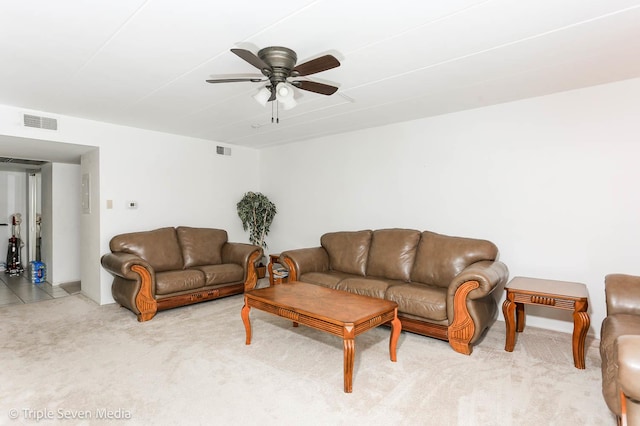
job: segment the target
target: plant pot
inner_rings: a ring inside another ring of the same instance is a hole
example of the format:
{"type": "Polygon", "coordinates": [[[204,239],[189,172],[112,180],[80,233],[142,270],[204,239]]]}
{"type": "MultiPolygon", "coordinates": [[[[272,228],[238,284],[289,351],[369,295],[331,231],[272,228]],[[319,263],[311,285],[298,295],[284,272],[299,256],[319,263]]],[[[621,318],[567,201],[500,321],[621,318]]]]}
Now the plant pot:
{"type": "Polygon", "coordinates": [[[264,278],[266,275],[266,266],[258,266],[256,267],[257,275],[258,279],[264,278]]]}

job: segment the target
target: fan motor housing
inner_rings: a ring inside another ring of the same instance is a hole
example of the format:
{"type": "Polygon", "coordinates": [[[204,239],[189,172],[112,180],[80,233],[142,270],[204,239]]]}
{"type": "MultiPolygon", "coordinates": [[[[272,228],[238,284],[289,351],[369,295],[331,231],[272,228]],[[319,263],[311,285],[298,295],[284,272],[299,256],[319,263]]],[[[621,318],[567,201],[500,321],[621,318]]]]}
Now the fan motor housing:
{"type": "Polygon", "coordinates": [[[289,71],[293,69],[297,61],[297,56],[294,51],[285,47],[275,46],[260,49],[257,56],[267,64],[271,66],[275,70],[280,68],[289,71]]]}

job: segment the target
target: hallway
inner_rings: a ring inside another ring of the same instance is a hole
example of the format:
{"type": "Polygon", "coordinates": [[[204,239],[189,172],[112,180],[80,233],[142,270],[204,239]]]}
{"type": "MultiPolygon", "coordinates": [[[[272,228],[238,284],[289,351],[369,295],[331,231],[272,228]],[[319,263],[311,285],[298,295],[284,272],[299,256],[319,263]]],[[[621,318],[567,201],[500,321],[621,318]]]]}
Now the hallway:
{"type": "Polygon", "coordinates": [[[53,286],[47,282],[39,284],[34,284],[29,281],[27,271],[21,275],[13,277],[3,272],[0,272],[0,308],[11,305],[31,303],[56,298],[64,297],[75,293],[80,292],[80,282],[67,283],[59,286],[53,286]]]}

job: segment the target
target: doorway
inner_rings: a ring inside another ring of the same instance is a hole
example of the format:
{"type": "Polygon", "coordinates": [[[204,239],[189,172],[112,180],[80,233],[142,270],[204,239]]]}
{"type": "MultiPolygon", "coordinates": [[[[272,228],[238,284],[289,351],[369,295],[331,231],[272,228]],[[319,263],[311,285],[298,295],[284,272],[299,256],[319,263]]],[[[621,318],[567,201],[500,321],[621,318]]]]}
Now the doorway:
{"type": "Polygon", "coordinates": [[[9,239],[16,231],[20,240],[19,257],[23,272],[16,275],[17,269],[3,271],[2,276],[4,287],[0,294],[0,304],[26,303],[69,295],[64,286],[74,292],[80,281],[80,214],[79,210],[80,186],[80,164],[69,164],[0,157],[0,222],[7,225],[0,228],[0,254],[4,257],[10,248],[9,239]],[[45,274],[43,280],[34,280],[42,274],[31,276],[32,269],[45,274]],[[43,262],[39,269],[31,268],[33,260],[43,262]],[[35,286],[31,281],[44,281],[35,286]],[[17,217],[20,224],[14,227],[17,217]]]}
{"type": "Polygon", "coordinates": [[[39,168],[45,161],[22,160],[4,157],[0,157],[0,255],[2,259],[0,263],[0,268],[13,274],[20,272],[32,261],[36,260],[37,250],[37,229],[36,225],[40,216],[41,202],[41,176],[39,168]]]}
{"type": "MultiPolygon", "coordinates": [[[[99,195],[100,166],[99,147],[0,134],[0,156],[28,159],[41,160],[46,162],[41,169],[42,177],[42,258],[47,264],[47,273],[54,286],[61,286],[66,282],[81,281],[82,294],[99,303],[106,297],[107,291],[102,288],[102,272],[99,261],[101,250],[99,195]],[[89,213],[81,213],[80,188],[83,173],[93,177],[91,181],[91,208],[89,213]],[[48,225],[47,218],[52,222],[48,225]]],[[[5,239],[5,230],[0,227],[0,245],[5,239]]],[[[5,256],[5,252],[0,254],[0,260],[5,256]]],[[[4,196],[0,187],[0,198],[4,196]]]]}
{"type": "Polygon", "coordinates": [[[61,294],[48,283],[43,282],[36,286],[32,284],[29,275],[31,262],[38,260],[38,232],[37,225],[41,216],[41,178],[40,167],[45,161],[22,160],[4,157],[0,157],[0,221],[2,225],[0,236],[0,254],[2,258],[0,265],[0,306],[27,303],[48,299],[61,294]]]}

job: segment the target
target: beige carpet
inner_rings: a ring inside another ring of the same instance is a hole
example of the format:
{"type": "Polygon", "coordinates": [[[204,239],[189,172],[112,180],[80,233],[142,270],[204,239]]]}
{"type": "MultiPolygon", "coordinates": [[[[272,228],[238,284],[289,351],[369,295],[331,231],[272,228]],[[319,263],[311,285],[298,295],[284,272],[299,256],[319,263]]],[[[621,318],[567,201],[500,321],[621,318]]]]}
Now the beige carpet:
{"type": "Polygon", "coordinates": [[[388,349],[389,328],[380,327],[357,337],[353,394],[343,394],[342,342],[339,338],[304,327],[292,328],[289,321],[252,309],[253,343],[247,347],[240,314],[243,298],[238,296],[161,312],[150,322],[138,323],[133,314],[115,305],[99,306],[81,295],[0,309],[0,425],[9,423],[8,418],[15,414],[21,422],[34,424],[37,413],[54,418],[37,424],[108,424],[104,416],[126,417],[119,424],[166,424],[365,425],[376,424],[415,425],[616,425],[600,394],[600,362],[596,340],[588,339],[586,370],[574,369],[571,359],[571,335],[530,328],[519,336],[514,353],[504,352],[504,322],[497,322],[470,357],[454,353],[447,343],[403,331],[398,346],[398,363],[390,363],[388,349]],[[91,419],[68,422],[62,418],[82,415],[91,419]]]}

